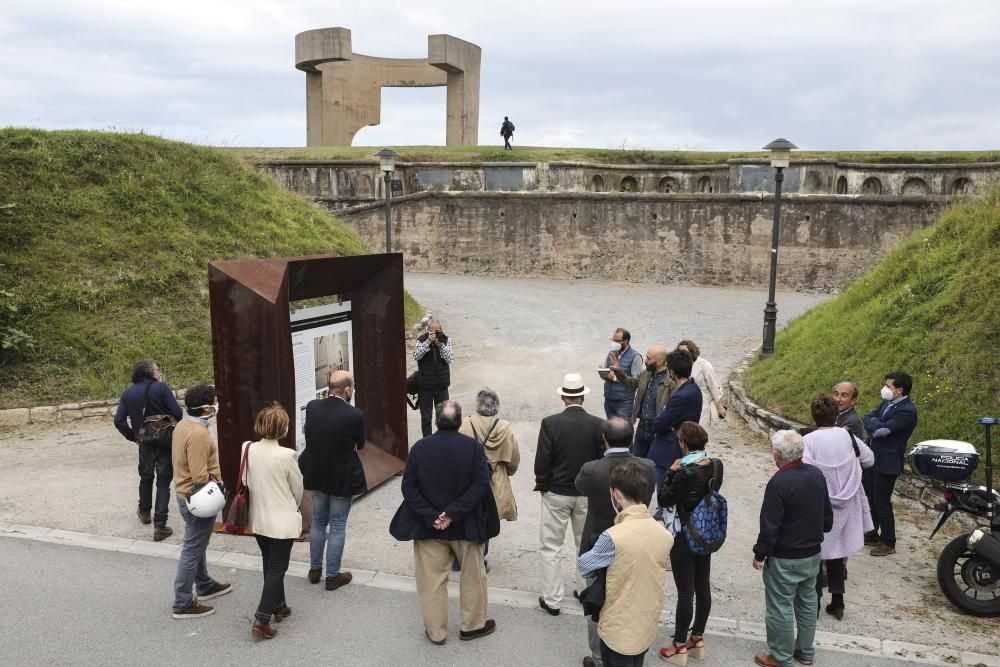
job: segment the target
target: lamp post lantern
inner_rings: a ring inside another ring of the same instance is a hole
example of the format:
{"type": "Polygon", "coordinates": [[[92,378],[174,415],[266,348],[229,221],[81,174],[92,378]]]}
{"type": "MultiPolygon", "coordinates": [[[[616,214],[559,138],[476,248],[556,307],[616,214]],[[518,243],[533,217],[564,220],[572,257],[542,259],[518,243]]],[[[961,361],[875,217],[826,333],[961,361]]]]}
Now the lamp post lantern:
{"type": "Polygon", "coordinates": [[[775,168],[775,193],[770,265],[770,273],[768,299],[764,311],[764,324],[761,357],[767,357],[773,354],[776,328],[777,309],[775,301],[781,198],[783,176],[783,169],[789,166],[791,150],[798,148],[787,139],[779,138],[762,148],[771,152],[770,165],[775,168]]]}
{"type": "Polygon", "coordinates": [[[395,161],[401,154],[389,148],[384,148],[375,155],[379,158],[380,168],[384,174],[385,198],[385,219],[386,253],[391,253],[391,195],[392,175],[394,171],[395,161]]]}

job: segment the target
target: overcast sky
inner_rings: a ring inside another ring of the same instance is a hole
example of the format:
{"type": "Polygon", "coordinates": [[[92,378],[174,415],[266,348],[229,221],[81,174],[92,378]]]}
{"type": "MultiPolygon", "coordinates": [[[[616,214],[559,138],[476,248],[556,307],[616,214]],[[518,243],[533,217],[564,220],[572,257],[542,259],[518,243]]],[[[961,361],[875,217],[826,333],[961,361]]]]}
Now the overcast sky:
{"type": "MultiPolygon", "coordinates": [[[[142,130],[172,138],[213,145],[296,146],[305,145],[305,75],[294,68],[294,35],[303,30],[340,25],[352,30],[354,52],[387,57],[427,57],[427,34],[448,33],[482,46],[480,144],[502,144],[497,128],[506,114],[517,124],[515,143],[536,145],[754,151],[779,135],[814,150],[1000,149],[1000,1],[905,2],[896,0],[758,1],[681,2],[676,0],[483,2],[425,2],[253,0],[172,0],[165,2],[94,0],[3,0],[0,16],[0,126],[142,130]]],[[[359,131],[355,145],[444,144],[445,134],[445,88],[383,88],[382,124],[359,131]]]]}

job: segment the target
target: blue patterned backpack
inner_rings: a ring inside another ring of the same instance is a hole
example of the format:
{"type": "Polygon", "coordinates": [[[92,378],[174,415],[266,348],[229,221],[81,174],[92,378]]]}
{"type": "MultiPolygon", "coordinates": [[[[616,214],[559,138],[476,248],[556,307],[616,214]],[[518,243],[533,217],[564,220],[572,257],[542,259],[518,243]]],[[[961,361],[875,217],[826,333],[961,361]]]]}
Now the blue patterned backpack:
{"type": "Polygon", "coordinates": [[[709,482],[709,490],[702,501],[697,504],[683,523],[683,532],[689,549],[695,556],[705,556],[719,550],[726,539],[728,516],[728,507],[726,499],[718,492],[718,460],[712,459],[713,475],[709,482]]]}

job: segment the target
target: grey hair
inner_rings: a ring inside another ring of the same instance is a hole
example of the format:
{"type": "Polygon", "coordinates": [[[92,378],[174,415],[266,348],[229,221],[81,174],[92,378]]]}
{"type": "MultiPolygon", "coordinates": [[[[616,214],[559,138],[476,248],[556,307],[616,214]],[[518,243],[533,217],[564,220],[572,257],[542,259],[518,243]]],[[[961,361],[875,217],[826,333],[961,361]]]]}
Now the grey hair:
{"type": "Polygon", "coordinates": [[[443,327],[440,320],[436,318],[432,318],[427,321],[425,329],[429,329],[434,323],[438,325],[439,329],[443,327]]]}
{"type": "Polygon", "coordinates": [[[153,359],[144,359],[137,362],[134,366],[132,372],[132,383],[137,384],[146,377],[155,378],[155,372],[157,365],[153,359]]]}
{"type": "Polygon", "coordinates": [[[500,400],[498,395],[495,391],[488,387],[484,387],[477,393],[476,411],[478,415],[491,417],[496,416],[499,410],[500,400]]]}
{"type": "Polygon", "coordinates": [[[833,386],[834,391],[837,385],[842,384],[848,384],[852,389],[852,400],[857,400],[859,396],[859,390],[857,386],[854,382],[847,380],[842,380],[833,386]]]}
{"type": "Polygon", "coordinates": [[[804,444],[802,436],[794,430],[779,430],[772,435],[771,440],[773,449],[778,455],[781,461],[785,463],[789,463],[802,459],[804,448],[804,444]]]}
{"type": "Polygon", "coordinates": [[[436,405],[436,424],[439,430],[458,430],[462,421],[462,409],[458,402],[451,400],[446,400],[436,405]]]}

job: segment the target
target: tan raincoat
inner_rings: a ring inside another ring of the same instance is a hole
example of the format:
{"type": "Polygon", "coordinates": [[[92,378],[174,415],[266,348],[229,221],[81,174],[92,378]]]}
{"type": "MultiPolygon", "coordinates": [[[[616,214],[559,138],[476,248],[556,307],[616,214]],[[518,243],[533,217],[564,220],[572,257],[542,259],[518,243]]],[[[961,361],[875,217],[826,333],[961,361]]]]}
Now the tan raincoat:
{"type": "Polygon", "coordinates": [[[486,455],[492,468],[491,485],[500,518],[509,521],[515,521],[517,517],[517,508],[509,477],[516,473],[520,460],[519,448],[509,421],[492,417],[476,415],[464,419],[459,431],[481,442],[483,437],[489,432],[489,436],[484,444],[486,455]],[[490,431],[495,421],[497,425],[490,431]]]}

